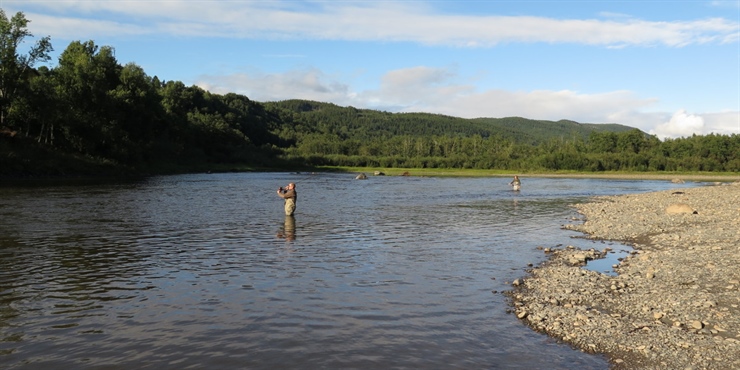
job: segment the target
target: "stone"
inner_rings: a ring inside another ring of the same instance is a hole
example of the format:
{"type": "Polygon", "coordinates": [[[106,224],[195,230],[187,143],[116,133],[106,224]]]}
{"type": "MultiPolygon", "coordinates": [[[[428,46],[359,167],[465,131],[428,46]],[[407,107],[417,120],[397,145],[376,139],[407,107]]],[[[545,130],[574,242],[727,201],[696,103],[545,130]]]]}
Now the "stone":
{"type": "Polygon", "coordinates": [[[590,258],[584,253],[576,253],[570,256],[570,264],[573,265],[580,265],[586,263],[590,258]]]}
{"type": "Polygon", "coordinates": [[[694,214],[699,213],[687,204],[683,203],[676,203],[669,206],[665,209],[666,214],[694,214]]]}

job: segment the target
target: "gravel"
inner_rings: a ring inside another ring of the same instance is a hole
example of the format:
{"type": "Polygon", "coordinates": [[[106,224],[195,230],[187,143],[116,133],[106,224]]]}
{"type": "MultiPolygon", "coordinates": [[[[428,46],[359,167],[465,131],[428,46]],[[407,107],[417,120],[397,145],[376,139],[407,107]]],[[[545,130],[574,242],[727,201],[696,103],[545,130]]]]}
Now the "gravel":
{"type": "Polygon", "coordinates": [[[533,329],[587,352],[605,354],[614,369],[740,369],[740,181],[693,188],[632,195],[597,197],[589,203],[574,206],[585,218],[585,222],[564,226],[587,234],[589,238],[619,241],[634,246],[633,252],[613,267],[617,275],[611,276],[582,268],[590,260],[601,258],[610,250],[580,250],[571,246],[558,249],[544,249],[552,258],[530,271],[529,275],[514,282],[512,290],[505,292],[511,299],[514,314],[533,329]]]}

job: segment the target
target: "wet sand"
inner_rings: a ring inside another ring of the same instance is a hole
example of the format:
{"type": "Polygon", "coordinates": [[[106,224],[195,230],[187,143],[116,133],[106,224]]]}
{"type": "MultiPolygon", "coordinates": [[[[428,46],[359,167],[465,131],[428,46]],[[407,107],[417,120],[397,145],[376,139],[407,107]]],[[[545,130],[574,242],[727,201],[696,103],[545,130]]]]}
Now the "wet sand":
{"type": "Polygon", "coordinates": [[[609,249],[583,251],[570,246],[553,250],[543,248],[551,257],[547,262],[533,269],[528,276],[513,282],[514,288],[509,293],[515,315],[532,328],[588,352],[606,354],[614,369],[740,369],[740,183],[725,182],[701,187],[643,194],[601,197],[594,198],[590,203],[574,205],[585,221],[577,220],[566,228],[583,232],[589,238],[624,242],[633,245],[635,250],[615,266],[616,277],[581,268],[588,261],[610,253],[609,249]]]}

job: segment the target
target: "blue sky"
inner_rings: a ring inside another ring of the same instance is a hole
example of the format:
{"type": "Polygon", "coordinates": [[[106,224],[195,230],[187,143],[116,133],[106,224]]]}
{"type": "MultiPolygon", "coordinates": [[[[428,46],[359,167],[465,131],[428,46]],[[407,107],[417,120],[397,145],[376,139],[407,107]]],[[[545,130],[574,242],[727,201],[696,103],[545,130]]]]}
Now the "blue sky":
{"type": "Polygon", "coordinates": [[[28,29],[37,37],[50,36],[55,49],[53,61],[72,41],[79,40],[114,47],[119,64],[136,63],[149,75],[199,86],[215,93],[235,92],[261,102],[299,98],[394,112],[429,112],[468,118],[518,116],[534,119],[555,120],[566,119],[584,123],[618,123],[634,127],[662,138],[709,134],[740,134],[740,1],[662,1],[640,0],[604,1],[515,0],[359,1],[133,0],[0,0],[0,6],[9,16],[21,10],[31,22],[28,29]]]}

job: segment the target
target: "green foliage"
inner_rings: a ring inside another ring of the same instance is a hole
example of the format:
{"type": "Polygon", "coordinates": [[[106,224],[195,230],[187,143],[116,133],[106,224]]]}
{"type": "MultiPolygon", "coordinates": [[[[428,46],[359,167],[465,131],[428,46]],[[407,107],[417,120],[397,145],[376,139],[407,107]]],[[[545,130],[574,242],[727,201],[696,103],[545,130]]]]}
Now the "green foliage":
{"type": "Polygon", "coordinates": [[[8,126],[12,128],[16,125],[13,119],[14,108],[19,101],[29,94],[29,84],[35,72],[32,67],[38,62],[45,62],[50,60],[49,52],[53,51],[49,36],[38,40],[25,55],[20,55],[17,48],[27,37],[34,37],[27,28],[29,22],[21,11],[8,19],[4,11],[0,8],[0,127],[8,126]]]}
{"type": "Polygon", "coordinates": [[[661,141],[636,129],[620,125],[581,124],[571,121],[541,121],[515,117],[498,119],[482,118],[472,120],[432,114],[399,114],[337,106],[333,104],[299,100],[266,103],[267,109],[275,112],[285,122],[277,134],[295,147],[290,149],[291,156],[301,157],[309,164],[359,167],[368,166],[408,168],[472,168],[529,171],[546,171],[559,170],[584,171],[736,171],[740,144],[736,135],[730,136],[713,135],[661,141]],[[693,158],[699,154],[704,158],[693,158]]]}

